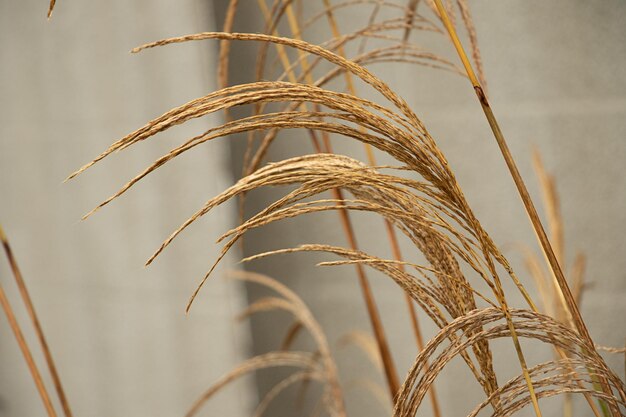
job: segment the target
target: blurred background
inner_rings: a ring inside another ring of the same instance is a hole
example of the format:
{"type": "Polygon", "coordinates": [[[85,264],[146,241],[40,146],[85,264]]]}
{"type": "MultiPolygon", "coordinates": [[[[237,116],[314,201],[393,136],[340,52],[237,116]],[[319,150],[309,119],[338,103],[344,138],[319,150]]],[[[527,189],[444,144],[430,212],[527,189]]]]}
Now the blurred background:
{"type": "MultiPolygon", "coordinates": [[[[296,254],[236,265],[241,256],[308,243],[346,244],[335,212],[280,222],[254,231],[220,266],[187,317],[183,311],[189,296],[222,248],[213,241],[238,221],[236,203],[218,208],[187,231],[147,269],[141,266],[162,240],[208,199],[240,177],[245,137],[213,141],[163,167],[126,195],[84,222],[79,218],[174,145],[221,121],[222,115],[193,121],[110,158],[71,182],[63,183],[65,177],[121,137],[169,109],[216,89],[217,42],[207,41],[162,48],[131,56],[127,51],[143,43],[167,37],[221,28],[227,1],[163,0],[60,1],[50,23],[45,21],[45,1],[0,1],[0,221],[10,240],[34,300],[76,416],[181,416],[208,386],[246,357],[278,348],[291,321],[285,314],[269,313],[239,324],[234,317],[248,302],[266,294],[263,290],[224,279],[228,269],[244,268],[264,273],[288,285],[303,298],[326,332],[339,366],[349,414],[365,416],[390,415],[390,408],[361,386],[364,378],[382,386],[383,376],[357,347],[339,343],[348,332],[371,331],[352,267],[315,268],[327,256],[296,254]]],[[[478,34],[491,102],[536,203],[541,197],[531,157],[534,147],[540,151],[547,169],[556,176],[564,221],[568,265],[579,250],[587,257],[582,312],[594,340],[601,345],[623,346],[625,341],[626,259],[623,242],[626,231],[626,178],[623,173],[626,156],[626,4],[619,0],[592,2],[577,0],[543,2],[478,0],[470,2],[478,34]]],[[[529,222],[468,81],[451,73],[405,65],[372,66],[372,70],[407,100],[442,148],[478,218],[536,297],[536,289],[525,269],[519,244],[539,253],[529,222]]],[[[5,318],[0,320],[0,416],[37,416],[45,413],[5,318]]],[[[373,273],[369,275],[401,378],[417,354],[401,292],[390,280],[373,273]]],[[[208,404],[201,415],[244,416],[285,373],[266,371],[230,387],[208,404]]],[[[444,416],[466,415],[483,396],[462,363],[454,363],[436,382],[444,416]]],[[[361,249],[383,257],[391,257],[380,218],[363,215],[353,216],[361,249]]],[[[233,43],[230,83],[252,82],[257,44],[233,43]]],[[[272,147],[268,162],[313,151],[305,134],[288,132],[272,147]]],[[[504,382],[520,372],[510,342],[495,344],[495,363],[504,382]]],[[[242,1],[234,30],[263,31],[263,19],[255,1],[242,1]]],[[[300,389],[294,386],[267,410],[271,416],[296,416],[300,389]]],[[[24,327],[28,324],[5,259],[0,262],[0,279],[24,327]]],[[[372,7],[364,5],[336,15],[345,33],[367,21],[372,7]]],[[[251,215],[282,194],[279,189],[251,193],[245,213],[251,215]]],[[[361,145],[337,137],[334,151],[366,160],[361,145]]],[[[457,59],[447,41],[430,36],[422,41],[451,60],[457,59]]],[[[302,35],[307,41],[322,42],[329,36],[324,24],[302,35]]],[[[605,356],[618,375],[624,375],[624,356],[605,356]]],[[[547,350],[528,349],[529,362],[537,363],[550,357],[547,350]]],[[[558,400],[546,401],[545,415],[560,415],[558,400]]],[[[420,323],[427,338],[434,336],[436,328],[424,317],[420,323]]],[[[312,342],[305,337],[296,339],[295,348],[308,349],[312,342]]],[[[507,287],[512,306],[523,306],[516,292],[507,287]]],[[[407,260],[417,260],[409,243],[402,241],[407,260]]],[[[427,400],[418,415],[432,415],[427,400]]],[[[311,15],[321,6],[305,2],[311,15]]],[[[378,154],[381,165],[394,162],[378,154]]]]}

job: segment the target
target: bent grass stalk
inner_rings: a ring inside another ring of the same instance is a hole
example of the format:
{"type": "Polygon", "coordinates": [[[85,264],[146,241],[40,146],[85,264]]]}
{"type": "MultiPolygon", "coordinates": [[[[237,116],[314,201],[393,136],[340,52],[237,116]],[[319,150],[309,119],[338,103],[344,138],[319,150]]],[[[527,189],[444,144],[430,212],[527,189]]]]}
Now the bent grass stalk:
{"type": "MultiPolygon", "coordinates": [[[[1,284],[0,285],[0,303],[6,316],[15,338],[23,355],[46,411],[49,417],[56,417],[57,415],[52,402],[38,368],[12,308],[1,284]]],[[[0,238],[6,250],[7,247],[7,240],[1,225],[0,227],[0,238]]]]}
{"type": "MultiPolygon", "coordinates": [[[[495,279],[502,308],[505,313],[515,348],[531,397],[535,413],[538,417],[542,417],[535,391],[533,386],[522,350],[506,304],[499,279],[495,279]]],[[[449,18],[444,6],[440,0],[434,0],[440,16],[461,58],[470,78],[470,79],[476,90],[482,105],[486,99],[474,74],[471,65],[464,52],[452,23],[449,18]]]]}
{"type": "MultiPolygon", "coordinates": [[[[582,337],[592,346],[594,345],[560,266],[550,242],[547,236],[530,195],[509,149],[506,141],[480,83],[475,74],[468,58],[444,7],[441,0],[434,0],[439,13],[465,69],[490,126],[494,136],[517,188],[543,252],[559,285],[560,291],[566,302],[569,312],[572,316],[577,330],[582,337]]],[[[538,416],[541,414],[527,369],[523,370],[533,399],[533,405],[538,416]]],[[[525,368],[523,354],[515,336],[512,336],[522,365],[525,368]]],[[[610,395],[610,389],[607,382],[603,380],[601,385],[606,395],[610,395]]]]}
{"type": "Polygon", "coordinates": [[[16,259],[6,236],[0,224],[0,240],[4,249],[6,257],[9,262],[11,269],[22,299],[27,311],[39,342],[42,353],[43,352],[46,363],[65,416],[72,417],[71,407],[67,398],[59,375],[48,344],[34,306],[16,259]]]}

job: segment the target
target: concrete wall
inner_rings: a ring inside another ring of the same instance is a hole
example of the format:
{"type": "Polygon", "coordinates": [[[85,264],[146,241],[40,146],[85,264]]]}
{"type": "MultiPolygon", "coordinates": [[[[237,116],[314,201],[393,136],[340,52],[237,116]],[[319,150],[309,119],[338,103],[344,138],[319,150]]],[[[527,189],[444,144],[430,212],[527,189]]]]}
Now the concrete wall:
{"type": "MultiPolygon", "coordinates": [[[[114,157],[77,180],[63,184],[63,179],[72,171],[93,158],[115,140],[168,109],[214,89],[213,49],[203,45],[155,51],[135,56],[128,53],[133,46],[165,36],[214,28],[212,9],[199,1],[119,1],[59,2],[52,21],[45,22],[46,3],[39,1],[2,1],[0,9],[0,220],[12,242],[40,315],[76,416],[181,416],[208,386],[243,358],[247,345],[232,317],[241,307],[241,291],[223,278],[221,269],[207,286],[187,318],[183,312],[189,296],[217,254],[212,235],[233,223],[230,209],[224,209],[189,232],[151,267],[141,268],[147,258],[166,236],[211,196],[231,183],[226,142],[216,142],[173,164],[88,221],[80,222],[80,217],[172,146],[215,120],[184,127],[114,157]]],[[[0,416],[44,416],[44,410],[4,316],[0,320],[0,416]]],[[[210,405],[202,415],[245,415],[248,391],[245,384],[231,389],[210,405]]],[[[0,260],[0,278],[25,326],[29,327],[6,262],[0,260]]]]}

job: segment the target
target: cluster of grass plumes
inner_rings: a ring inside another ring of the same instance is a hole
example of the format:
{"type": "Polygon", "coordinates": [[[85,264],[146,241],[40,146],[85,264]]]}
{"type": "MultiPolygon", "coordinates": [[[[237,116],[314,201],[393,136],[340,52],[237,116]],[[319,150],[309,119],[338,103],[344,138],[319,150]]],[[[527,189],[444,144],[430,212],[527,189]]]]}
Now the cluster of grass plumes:
{"type": "Polygon", "coordinates": [[[260,285],[272,290],[278,295],[261,298],[249,305],[239,318],[245,318],[259,313],[277,310],[285,311],[291,314],[296,325],[289,333],[279,350],[259,355],[244,362],[224,376],[204,393],[195,403],[186,415],[190,417],[196,414],[203,404],[221,389],[234,380],[248,373],[267,368],[282,367],[295,367],[297,371],[285,378],[263,397],[252,415],[261,416],[273,400],[284,390],[297,383],[314,381],[323,385],[324,389],[318,404],[319,410],[324,410],[331,416],[346,416],[342,391],[339,385],[336,365],[331,353],[329,344],[321,327],[302,300],[284,285],[267,276],[248,272],[240,272],[232,275],[233,278],[260,285]],[[315,343],[315,350],[311,352],[289,351],[295,335],[303,329],[307,331],[315,343]]]}
{"type": "MultiPolygon", "coordinates": [[[[418,46],[413,40],[421,30],[452,37],[457,8],[471,44],[472,60],[479,76],[467,71],[493,128],[495,122],[484,92],[484,77],[474,28],[466,1],[425,2],[434,18],[420,15],[417,0],[404,5],[386,1],[349,1],[333,4],[324,0],[322,12],[304,20],[295,9],[304,3],[288,0],[275,0],[270,8],[263,0],[258,2],[266,20],[265,33],[232,33],[239,2],[230,0],[223,32],[208,32],[161,40],[137,48],[132,51],[191,41],[220,40],[219,80],[221,89],[174,108],[119,140],[90,162],[71,175],[71,179],[103,159],[190,120],[221,112],[227,121],[185,141],[155,161],[97,207],[94,211],[113,201],[155,170],[187,151],[212,140],[236,134],[249,134],[243,177],[236,184],[206,202],[163,242],[147,263],[151,263],[184,229],[219,205],[262,187],[289,185],[296,187],[218,239],[227,243],[191,297],[187,310],[222,257],[249,231],[277,221],[322,211],[338,211],[350,246],[345,248],[313,244],[255,255],[247,260],[283,253],[307,251],[324,252],[338,258],[321,265],[353,264],[356,268],[396,416],[413,416],[429,391],[434,410],[439,410],[432,385],[440,372],[454,357],[461,357],[483,389],[486,398],[471,415],[491,406],[492,416],[508,416],[531,403],[540,417],[539,399],[566,393],[584,394],[594,414],[622,415],[626,394],[623,382],[609,369],[588,336],[575,305],[568,300],[561,305],[573,324],[564,326],[557,318],[542,315],[505,257],[474,215],[447,161],[425,124],[402,98],[366,67],[383,62],[418,64],[465,74],[449,60],[418,46]],[[373,268],[396,282],[406,293],[410,314],[415,303],[441,330],[426,344],[415,329],[419,353],[401,387],[365,271],[365,267],[373,268]],[[353,210],[378,214],[385,222],[395,259],[384,259],[359,250],[349,215],[353,210]],[[228,87],[228,59],[232,42],[261,42],[255,82],[228,87]],[[263,165],[268,150],[282,131],[296,128],[309,136],[317,152],[263,165]],[[489,341],[496,338],[510,338],[521,369],[519,376],[501,386],[494,368],[489,341]],[[372,7],[372,14],[362,29],[341,35],[334,13],[367,4],[372,7]],[[528,367],[518,338],[522,337],[553,346],[557,355],[553,361],[528,367]],[[361,142],[367,150],[368,164],[332,152],[331,137],[341,137],[361,142]],[[396,233],[404,234],[426,261],[423,266],[405,262],[397,249],[396,233]],[[304,31],[326,18],[333,37],[317,46],[303,40],[304,31]],[[501,283],[510,278],[526,300],[526,309],[511,309],[501,283]],[[271,46],[275,47],[282,74],[267,82],[271,46]],[[377,166],[372,147],[398,161],[394,167],[377,166]],[[356,83],[379,94],[380,103],[366,99],[356,91],[356,83]],[[242,107],[251,109],[251,115],[229,120],[230,110],[242,107]],[[329,81],[344,77],[347,93],[328,88],[329,81]],[[377,22],[380,8],[396,10],[397,17],[377,22]],[[280,36],[276,28],[286,19],[292,36],[280,36]],[[346,46],[359,43],[355,57],[348,56],[346,46]],[[479,282],[491,289],[489,294],[478,292],[479,282]],[[369,48],[370,38],[385,44],[369,48]],[[410,173],[411,179],[397,173],[410,173]]],[[[335,367],[324,334],[302,302],[282,285],[267,278],[249,275],[247,279],[273,288],[283,297],[263,299],[251,305],[246,314],[273,309],[289,310],[316,340],[316,353],[275,351],[247,361],[211,388],[192,409],[192,414],[218,389],[236,377],[262,367],[288,365],[303,369],[277,386],[276,391],[300,380],[319,380],[325,387],[322,402],[329,415],[345,415],[335,367]]],[[[554,291],[562,296],[570,290],[559,281],[554,291]]],[[[274,394],[260,404],[261,412],[274,394]]]]}

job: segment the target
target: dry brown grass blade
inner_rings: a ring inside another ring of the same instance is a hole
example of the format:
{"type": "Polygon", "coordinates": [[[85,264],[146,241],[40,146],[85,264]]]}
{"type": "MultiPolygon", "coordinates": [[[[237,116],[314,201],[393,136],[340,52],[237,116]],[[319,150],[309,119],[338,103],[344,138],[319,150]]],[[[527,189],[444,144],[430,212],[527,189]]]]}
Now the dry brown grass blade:
{"type": "Polygon", "coordinates": [[[547,221],[550,239],[556,256],[559,263],[564,264],[565,260],[565,253],[563,217],[561,212],[560,203],[556,187],[555,177],[547,172],[540,155],[539,151],[535,148],[533,151],[533,166],[539,180],[539,183],[547,216],[547,221]]]}
{"type": "MultiPolygon", "coordinates": [[[[124,148],[131,145],[133,141],[142,140],[150,136],[153,132],[163,129],[159,125],[167,127],[181,122],[172,122],[167,119],[168,117],[175,116],[182,114],[186,116],[192,105],[197,104],[196,101],[173,111],[166,115],[156,120],[146,129],[141,129],[135,133],[128,136],[115,144],[93,162],[103,158],[115,150],[124,148]]],[[[366,300],[369,312],[375,329],[379,329],[378,334],[382,328],[378,315],[372,300],[371,292],[363,274],[359,274],[361,284],[366,300]]],[[[383,357],[387,358],[387,364],[386,368],[390,377],[390,381],[396,381],[394,368],[391,364],[389,350],[384,338],[379,336],[383,357]]],[[[117,195],[112,197],[99,206],[98,208],[107,203],[128,189],[135,182],[148,172],[146,172],[126,186],[117,195]]],[[[173,156],[168,156],[155,164],[155,168],[172,157],[173,156]]],[[[390,388],[396,393],[398,384],[390,384],[390,388]]],[[[354,244],[354,234],[348,229],[348,234],[354,244]]],[[[192,115],[189,117],[198,117],[198,115],[192,115]]],[[[349,221],[343,223],[349,226],[349,221]]],[[[84,167],[80,170],[87,168],[90,164],[84,167]]],[[[191,298],[195,298],[196,292],[191,298]]],[[[154,257],[147,262],[150,263],[154,257]]]]}
{"type": "MultiPolygon", "coordinates": [[[[360,106],[364,104],[379,111],[383,112],[410,132],[409,136],[403,131],[395,128],[383,119],[370,112],[363,116],[361,120],[366,121],[376,130],[389,129],[389,137],[395,140],[399,140],[406,137],[406,141],[403,145],[413,149],[414,153],[403,154],[398,152],[401,148],[385,145],[380,142],[376,142],[371,136],[363,135],[360,131],[344,126],[340,128],[339,126],[310,121],[300,126],[313,128],[340,129],[335,131],[345,135],[352,136],[361,140],[369,140],[374,145],[387,152],[391,152],[398,159],[403,160],[410,164],[419,172],[435,181],[441,181],[439,175],[434,173],[433,169],[440,165],[444,170],[447,165],[432,158],[440,157],[439,153],[432,147],[429,137],[423,137],[424,142],[415,142],[415,138],[421,134],[416,129],[421,128],[420,123],[410,123],[409,121],[394,115],[387,110],[370,102],[345,95],[327,92],[310,86],[299,85],[295,91],[303,90],[308,90],[306,96],[308,100],[314,99],[315,95],[311,92],[327,94],[332,94],[333,99],[350,100],[341,109],[345,111],[349,111],[353,112],[361,108],[360,106]],[[416,164],[414,161],[414,155],[423,155],[421,158],[427,162],[416,164]],[[430,152],[435,152],[433,157],[424,153],[425,148],[430,152]],[[419,148],[423,145],[423,149],[419,148]]],[[[197,117],[206,113],[198,114],[192,111],[194,105],[202,106],[203,111],[207,111],[213,107],[205,105],[203,100],[197,100],[193,102],[172,111],[139,130],[137,134],[132,134],[126,139],[117,143],[112,147],[127,147],[138,140],[142,140],[170,126],[181,123],[188,118],[197,117]]],[[[204,208],[195,215],[170,237],[155,254],[156,255],[165,247],[169,244],[173,238],[196,219],[210,210],[210,208],[220,203],[217,200],[204,208]]],[[[434,194],[426,189],[424,191],[431,194],[429,194],[431,198],[435,198],[437,203],[444,204],[436,209],[447,211],[454,218],[458,209],[451,205],[447,210],[444,205],[451,204],[448,200],[444,199],[442,195],[434,194]]],[[[283,99],[289,96],[288,89],[284,88],[291,84],[286,83],[258,83],[254,85],[256,86],[260,84],[272,87],[280,85],[284,87],[276,91],[283,99]]],[[[154,169],[169,159],[177,155],[178,151],[173,154],[165,157],[155,163],[151,169],[154,169]]],[[[211,96],[222,97],[227,92],[234,92],[236,89],[226,89],[211,96]]],[[[240,191],[260,186],[253,181],[250,186],[246,185],[240,191]]],[[[138,179],[135,179],[121,190],[116,196],[130,187],[138,179]]],[[[278,125],[276,119],[269,122],[268,127],[274,127],[278,125]]],[[[470,253],[469,258],[465,258],[471,265],[474,261],[471,258],[475,256],[470,253]]],[[[463,245],[467,245],[464,240],[461,234],[455,232],[457,237],[463,241],[463,245]]],[[[249,180],[264,173],[263,169],[248,179],[249,180]]],[[[231,197],[225,195],[219,198],[221,202],[231,197]]],[[[251,127],[263,128],[263,125],[252,124],[251,127]]],[[[340,103],[331,103],[324,101],[325,104],[335,106],[340,103]]],[[[294,121],[286,120],[285,128],[294,121]]],[[[474,267],[480,273],[481,267],[476,264],[474,267]]],[[[221,131],[214,134],[216,137],[225,133],[221,131]]],[[[336,163],[329,172],[335,172],[336,168],[336,163]]],[[[219,106],[226,107],[221,98],[219,106]]],[[[151,170],[147,170],[137,178],[147,174],[151,170]]],[[[252,88],[243,86],[243,91],[252,88]]],[[[456,194],[455,201],[462,197],[456,194]]],[[[280,117],[292,117],[289,115],[284,115],[280,117]]],[[[275,165],[271,168],[276,168],[280,165],[275,165]]],[[[105,202],[111,201],[115,196],[105,202]]],[[[464,220],[458,219],[462,224],[464,220]]],[[[239,99],[232,98],[235,102],[239,99]]],[[[442,221],[438,218],[437,223],[442,221]]],[[[482,272],[480,276],[485,276],[482,272]]],[[[253,99],[255,96],[249,96],[253,99]]],[[[461,226],[465,228],[470,226],[461,226]]],[[[466,229],[471,232],[472,229],[466,229]]],[[[193,297],[198,293],[196,292],[193,297]]]]}
{"type": "Polygon", "coordinates": [[[52,15],[52,13],[56,4],[56,0],[50,0],[48,9],[47,14],[47,18],[50,19],[52,15]]]}
{"type": "MultiPolygon", "coordinates": [[[[555,177],[547,172],[537,149],[533,150],[533,164],[538,177],[543,201],[547,215],[547,222],[550,232],[550,239],[555,250],[555,254],[560,264],[565,265],[565,247],[563,219],[561,212],[555,177]]],[[[537,284],[543,303],[544,310],[559,321],[575,330],[575,325],[568,311],[566,303],[554,274],[550,269],[545,275],[540,260],[526,249],[525,261],[530,274],[537,284]]],[[[584,283],[585,256],[579,253],[576,257],[570,273],[572,293],[578,306],[581,302],[584,283]]],[[[564,394],[564,416],[573,416],[572,394],[564,394]]],[[[600,417],[600,412],[594,403],[591,395],[585,391],[584,395],[595,416],[600,417]]],[[[563,352],[556,348],[557,355],[564,359],[568,358],[563,352]]]]}
{"type": "MultiPolygon", "coordinates": [[[[499,299],[503,311],[507,319],[511,336],[516,352],[517,356],[525,378],[532,401],[535,413],[538,417],[542,416],[529,373],[525,358],[514,327],[511,320],[508,304],[506,301],[499,279],[494,275],[494,280],[497,287],[496,295],[499,299]]],[[[454,28],[454,24],[449,17],[447,12],[441,0],[435,0],[435,5],[444,24],[450,35],[451,39],[460,55],[464,65],[468,71],[468,75],[473,85],[478,87],[477,92],[481,99],[481,103],[485,109],[484,103],[488,103],[486,97],[480,88],[480,85],[474,74],[470,64],[464,52],[454,28]]],[[[490,109],[487,104],[487,109],[490,109]]],[[[492,119],[489,119],[491,124],[492,119]]]]}
{"type": "MultiPolygon", "coordinates": [[[[220,41],[220,48],[218,62],[218,84],[220,88],[224,88],[228,86],[229,65],[230,51],[230,41],[226,40],[220,41]]],[[[239,0],[230,0],[229,3],[224,20],[223,28],[223,32],[232,32],[235,17],[239,4],[239,0]]]]}
{"type": "MultiPolygon", "coordinates": [[[[293,161],[286,161],[282,163],[273,165],[264,170],[261,170],[245,180],[241,185],[237,185],[232,191],[229,191],[221,197],[208,205],[195,215],[167,240],[159,251],[163,248],[182,230],[194,221],[195,219],[204,214],[212,207],[220,203],[218,201],[224,201],[239,192],[254,188],[262,184],[260,182],[257,184],[255,177],[261,179],[267,172],[274,171],[280,173],[281,167],[286,165],[284,164],[291,164],[302,165],[303,169],[308,165],[307,160],[314,159],[321,159],[321,160],[330,158],[335,161],[329,168],[328,172],[336,179],[337,163],[341,161],[349,161],[345,158],[334,156],[326,156],[320,155],[318,156],[310,156],[303,159],[301,161],[297,159],[293,161]]],[[[292,171],[290,174],[284,177],[279,177],[279,181],[294,181],[294,175],[292,171]]],[[[320,175],[320,165],[316,167],[311,167],[311,174],[320,175]]],[[[350,162],[350,164],[361,171],[363,167],[350,162]]],[[[367,120],[372,120],[372,116],[368,114],[367,120]]],[[[371,178],[371,173],[367,172],[367,178],[371,178]]],[[[384,183],[389,181],[381,180],[380,183],[384,183]]],[[[354,104],[349,107],[354,110],[354,104]]],[[[391,176],[388,178],[394,180],[391,176]]],[[[399,135],[394,135],[392,136],[396,137],[399,135]]],[[[418,186],[420,184],[412,184],[418,186]]],[[[155,165],[160,165],[160,162],[155,165]]],[[[284,95],[284,88],[282,92],[284,95]]],[[[443,209],[441,206],[439,210],[443,209]]],[[[287,170],[286,173],[291,171],[287,170]]],[[[323,173],[327,171],[321,171],[323,173]]]]}
{"type": "Polygon", "coordinates": [[[457,4],[461,13],[461,16],[467,32],[472,53],[472,57],[475,65],[478,78],[486,96],[487,94],[487,87],[486,78],[484,72],[480,50],[478,46],[478,40],[476,31],[471,14],[468,2],[467,0],[457,0],[457,4]]]}
{"type": "Polygon", "coordinates": [[[404,30],[403,41],[407,42],[410,36],[411,32],[411,26],[415,18],[416,13],[420,0],[409,0],[407,13],[406,14],[406,20],[408,27],[404,30]]]}
{"type": "Polygon", "coordinates": [[[6,316],[15,337],[26,362],[32,377],[34,381],[47,413],[49,417],[56,417],[56,413],[53,406],[42,379],[23,334],[13,312],[12,308],[2,286],[0,284],[0,303],[6,316]]]}
{"type": "Polygon", "coordinates": [[[289,350],[294,342],[296,338],[301,332],[304,327],[300,321],[295,321],[288,329],[281,343],[280,348],[282,350],[289,350]]]}
{"type": "MultiPolygon", "coordinates": [[[[0,303],[6,316],[15,338],[17,342],[28,367],[39,394],[42,400],[46,412],[49,417],[56,417],[56,413],[53,405],[37,366],[33,358],[27,342],[22,332],[13,310],[1,284],[0,285],[0,303]]],[[[0,227],[0,236],[5,243],[6,237],[0,227]]]]}
{"type": "MultiPolygon", "coordinates": [[[[440,0],[435,0],[438,9],[466,71],[490,126],[526,209],[542,249],[555,276],[562,294],[565,299],[568,310],[579,333],[593,349],[594,345],[571,291],[538,215],[536,209],[523,180],[486,96],[467,56],[452,24],[448,18],[444,7],[440,0]]],[[[532,384],[528,375],[527,380],[536,414],[540,415],[537,401],[533,393],[532,384]]],[[[602,388],[606,395],[610,395],[610,390],[606,382],[601,378],[602,388]]],[[[518,347],[518,355],[523,368],[525,368],[523,355],[518,347]]],[[[511,331],[512,339],[516,339],[513,327],[511,331]]],[[[611,413],[618,414],[618,410],[614,408],[611,413]]]]}
{"type": "MultiPolygon", "coordinates": [[[[550,233],[550,241],[553,245],[555,256],[565,272],[565,253],[563,217],[560,208],[560,202],[557,191],[555,178],[546,171],[539,152],[535,149],[533,153],[533,163],[535,171],[538,177],[543,201],[547,216],[547,223],[550,233]]],[[[547,277],[543,272],[538,259],[530,260],[527,254],[527,262],[535,265],[531,273],[537,282],[541,278],[541,282],[539,288],[543,298],[547,299],[544,303],[544,308],[549,308],[554,312],[554,317],[562,322],[568,323],[572,329],[576,327],[569,312],[565,298],[560,290],[556,277],[552,270],[548,270],[547,277]],[[535,274],[541,275],[535,278],[535,274]]],[[[575,280],[570,281],[575,289],[571,292],[577,304],[580,300],[583,282],[584,258],[579,255],[575,265],[575,280]]]]}
{"type": "Polygon", "coordinates": [[[68,401],[59,375],[41,325],[37,315],[31,298],[16,259],[6,236],[0,224],[0,239],[11,268],[14,278],[36,334],[58,397],[65,416],[70,417],[72,416],[71,408],[68,401]]]}
{"type": "MultiPolygon", "coordinates": [[[[492,129],[497,142],[517,187],[542,247],[554,272],[567,303],[568,308],[574,319],[577,328],[582,337],[592,341],[561,269],[540,220],[535,207],[515,163],[486,97],[482,91],[481,85],[475,75],[454,28],[448,21],[446,26],[452,38],[456,48],[467,71],[468,75],[492,129]]],[[[445,17],[445,10],[440,0],[435,0],[441,14],[445,17]]]]}

